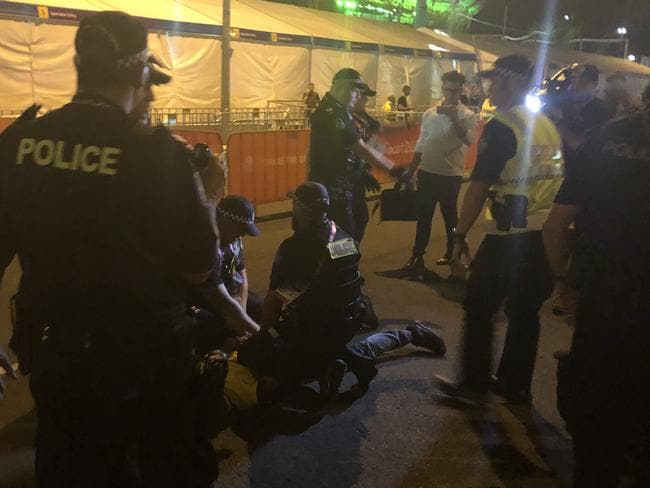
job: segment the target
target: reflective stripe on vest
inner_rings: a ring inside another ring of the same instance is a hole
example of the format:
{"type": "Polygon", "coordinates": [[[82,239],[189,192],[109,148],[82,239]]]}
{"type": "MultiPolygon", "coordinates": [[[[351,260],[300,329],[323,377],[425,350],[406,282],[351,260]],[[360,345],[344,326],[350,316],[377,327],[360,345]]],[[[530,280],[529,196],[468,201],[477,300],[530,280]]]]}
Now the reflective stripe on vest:
{"type": "Polygon", "coordinates": [[[523,106],[518,106],[508,110],[496,113],[494,117],[513,131],[516,138],[517,147],[515,156],[507,162],[500,175],[499,180],[491,189],[495,194],[495,200],[502,202],[506,195],[520,195],[528,197],[528,214],[550,208],[557,193],[562,183],[564,172],[564,162],[562,154],[562,140],[553,122],[543,114],[532,112],[523,106]]]}

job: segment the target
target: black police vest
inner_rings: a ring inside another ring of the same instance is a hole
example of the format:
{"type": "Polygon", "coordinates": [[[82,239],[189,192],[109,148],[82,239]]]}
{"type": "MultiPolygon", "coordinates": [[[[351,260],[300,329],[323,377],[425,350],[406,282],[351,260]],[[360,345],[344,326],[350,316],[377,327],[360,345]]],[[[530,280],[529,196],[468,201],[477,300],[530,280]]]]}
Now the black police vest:
{"type": "Polygon", "coordinates": [[[130,312],[155,320],[155,314],[174,315],[183,307],[181,284],[170,278],[173,265],[167,252],[166,235],[158,235],[163,226],[165,211],[148,202],[149,186],[160,180],[155,171],[172,164],[163,160],[175,142],[169,134],[134,125],[119,108],[101,100],[88,100],[71,103],[23,126],[2,142],[2,179],[1,204],[9,219],[21,261],[24,265],[21,293],[50,320],[77,320],[81,322],[91,314],[104,318],[109,315],[120,316],[125,323],[130,312]]]}
{"type": "Polygon", "coordinates": [[[353,302],[361,296],[360,286],[362,280],[358,268],[360,254],[355,240],[332,221],[330,235],[323,247],[323,254],[317,268],[310,288],[310,292],[326,298],[328,302],[334,305],[347,305],[353,302]]]}

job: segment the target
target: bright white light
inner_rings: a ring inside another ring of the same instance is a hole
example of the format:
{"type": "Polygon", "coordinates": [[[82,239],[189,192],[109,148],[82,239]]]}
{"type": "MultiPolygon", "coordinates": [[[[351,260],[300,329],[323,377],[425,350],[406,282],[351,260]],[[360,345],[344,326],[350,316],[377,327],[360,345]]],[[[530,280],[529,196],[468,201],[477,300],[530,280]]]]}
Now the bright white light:
{"type": "Polygon", "coordinates": [[[565,20],[568,21],[572,18],[567,14],[565,14],[564,17],[565,20]]]}
{"type": "Polygon", "coordinates": [[[530,111],[536,113],[540,111],[542,106],[540,98],[536,96],[532,95],[527,95],[525,101],[526,108],[530,111]]]}
{"type": "Polygon", "coordinates": [[[627,34],[627,31],[626,27],[619,27],[618,29],[617,27],[617,32],[619,35],[623,35],[627,34]]]}
{"type": "Polygon", "coordinates": [[[437,34],[447,37],[449,37],[449,34],[439,29],[434,29],[434,32],[437,34]]]}
{"type": "Polygon", "coordinates": [[[633,54],[629,54],[627,58],[630,61],[635,62],[636,60],[636,56],[633,54]]]}

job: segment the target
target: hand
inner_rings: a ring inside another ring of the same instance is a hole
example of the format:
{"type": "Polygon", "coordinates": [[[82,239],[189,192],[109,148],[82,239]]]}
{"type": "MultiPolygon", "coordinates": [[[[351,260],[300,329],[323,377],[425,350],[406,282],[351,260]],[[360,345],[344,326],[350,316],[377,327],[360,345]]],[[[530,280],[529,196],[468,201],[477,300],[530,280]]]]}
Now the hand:
{"type": "Polygon", "coordinates": [[[381,191],[381,186],[377,179],[371,174],[367,172],[366,172],[364,176],[365,180],[365,187],[368,192],[372,193],[376,193],[381,191]]]}
{"type": "MultiPolygon", "coordinates": [[[[14,370],[8,357],[4,351],[0,349],[0,368],[3,368],[9,378],[16,379],[16,375],[14,370]]],[[[2,399],[4,395],[5,387],[0,375],[0,399],[2,399]]]]}
{"type": "Polygon", "coordinates": [[[471,257],[468,244],[465,238],[455,237],[451,260],[451,276],[465,281],[467,278],[467,273],[469,269],[469,264],[471,260],[471,257]]]}

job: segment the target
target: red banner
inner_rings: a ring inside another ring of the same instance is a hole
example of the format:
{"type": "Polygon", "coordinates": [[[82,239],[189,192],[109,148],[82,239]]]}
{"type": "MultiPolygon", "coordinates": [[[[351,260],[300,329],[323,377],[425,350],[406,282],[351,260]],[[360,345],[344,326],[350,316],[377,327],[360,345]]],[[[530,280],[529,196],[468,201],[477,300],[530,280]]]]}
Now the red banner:
{"type": "Polygon", "coordinates": [[[419,135],[420,130],[419,125],[414,125],[416,126],[395,128],[391,127],[386,128],[381,131],[379,136],[381,141],[384,146],[384,155],[400,166],[407,166],[411,161],[419,135]]]}

